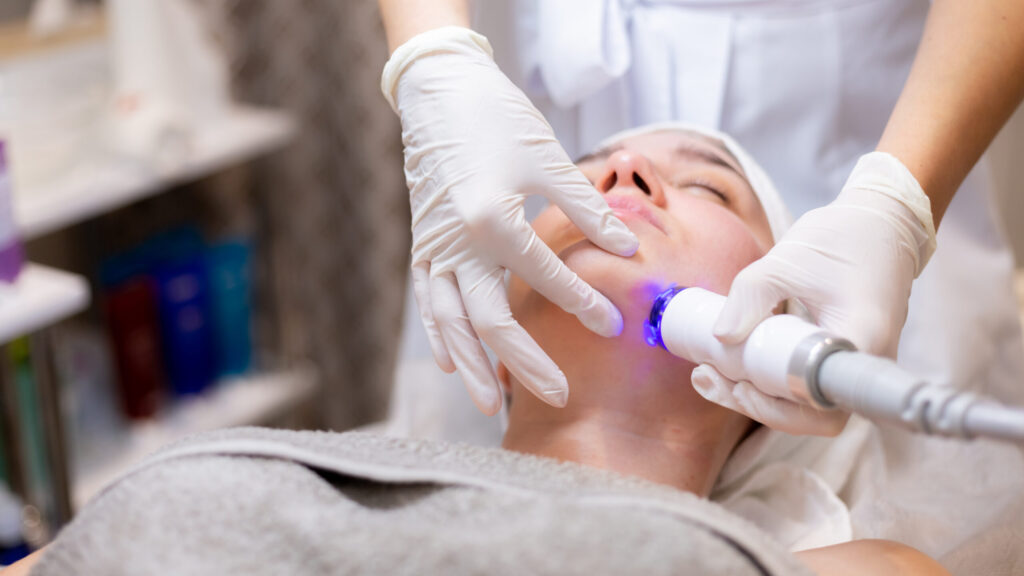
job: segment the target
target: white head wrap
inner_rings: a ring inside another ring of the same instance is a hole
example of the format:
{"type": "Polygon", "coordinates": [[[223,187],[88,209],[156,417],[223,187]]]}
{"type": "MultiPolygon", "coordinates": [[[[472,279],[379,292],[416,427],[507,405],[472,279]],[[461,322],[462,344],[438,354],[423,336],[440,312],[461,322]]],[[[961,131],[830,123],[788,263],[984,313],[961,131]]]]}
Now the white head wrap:
{"type": "Polygon", "coordinates": [[[717,131],[681,122],[666,122],[651,124],[617,133],[602,141],[598,147],[602,149],[613,146],[633,137],[660,132],[684,132],[699,135],[717,142],[736,158],[755,194],[758,198],[767,218],[773,238],[776,242],[793,222],[791,214],[766,173],[742,147],[729,136],[717,131]]]}

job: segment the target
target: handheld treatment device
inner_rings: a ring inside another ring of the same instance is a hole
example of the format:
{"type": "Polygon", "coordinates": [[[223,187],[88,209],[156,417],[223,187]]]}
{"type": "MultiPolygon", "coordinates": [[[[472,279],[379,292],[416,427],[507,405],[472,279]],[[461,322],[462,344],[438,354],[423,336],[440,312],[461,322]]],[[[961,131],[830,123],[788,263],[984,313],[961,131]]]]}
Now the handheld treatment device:
{"type": "Polygon", "coordinates": [[[731,380],[753,382],[766,394],[810,404],[820,409],[840,409],[857,413],[872,420],[890,422],[912,430],[929,434],[962,438],[987,437],[1024,444],[1024,410],[1007,407],[977,395],[930,384],[900,368],[894,361],[860,352],[848,341],[828,333],[821,328],[791,314],[771,316],[759,324],[745,341],[734,345],[723,344],[713,336],[713,327],[726,301],[725,297],[700,288],[671,287],[657,296],[644,329],[648,343],[695,363],[709,363],[731,380]]]}

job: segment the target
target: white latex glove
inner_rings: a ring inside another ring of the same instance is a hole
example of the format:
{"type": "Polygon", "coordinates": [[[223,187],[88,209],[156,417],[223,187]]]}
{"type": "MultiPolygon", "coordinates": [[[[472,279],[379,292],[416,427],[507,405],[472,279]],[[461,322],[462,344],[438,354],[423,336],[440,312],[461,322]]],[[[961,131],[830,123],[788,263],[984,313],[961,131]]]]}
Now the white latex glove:
{"type": "MultiPolygon", "coordinates": [[[[732,284],[726,304],[715,326],[715,335],[727,343],[741,342],[782,300],[797,299],[809,310],[813,321],[830,332],[853,342],[861,351],[894,358],[907,313],[912,281],[919,275],[936,247],[935,230],[928,197],[908,169],[896,158],[880,151],[861,157],[836,200],[799,218],[768,253],[739,273],[732,284]]],[[[758,383],[733,383],[709,366],[696,370],[692,379],[696,390],[711,401],[741,412],[768,426],[793,433],[827,435],[839,433],[848,416],[842,413],[818,410],[779,399],[773,391],[758,388],[758,383]]]]}
{"type": "Polygon", "coordinates": [[[416,299],[437,365],[447,372],[458,369],[478,409],[493,415],[502,406],[499,381],[480,340],[487,344],[507,368],[526,387],[550,405],[565,406],[569,389],[564,374],[511,315],[504,280],[508,268],[551,301],[579,318],[586,327],[603,336],[617,336],[622,330],[622,316],[610,301],[575,275],[535,234],[525,218],[522,208],[526,195],[539,193],[560,207],[590,240],[607,251],[630,257],[637,249],[638,239],[615,216],[601,196],[569,159],[542,115],[496,66],[487,39],[467,28],[447,27],[420,34],[397,49],[387,64],[382,79],[382,90],[402,120],[405,168],[412,209],[412,272],[416,299]]]}
{"type": "Polygon", "coordinates": [[[776,430],[797,435],[835,436],[843,429],[849,417],[848,413],[837,410],[820,410],[810,405],[796,402],[766,394],[747,381],[734,381],[723,375],[711,365],[703,364],[694,369],[691,378],[692,384],[699,394],[709,401],[745,415],[776,430]]]}

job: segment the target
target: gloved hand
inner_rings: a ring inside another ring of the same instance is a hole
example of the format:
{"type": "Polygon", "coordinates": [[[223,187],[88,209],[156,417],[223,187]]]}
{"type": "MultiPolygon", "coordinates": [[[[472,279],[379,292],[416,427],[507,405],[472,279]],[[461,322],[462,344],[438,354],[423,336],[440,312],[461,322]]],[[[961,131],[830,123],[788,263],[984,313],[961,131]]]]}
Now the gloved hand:
{"type": "Polygon", "coordinates": [[[496,66],[487,39],[467,28],[447,27],[420,34],[398,48],[386,65],[382,80],[382,92],[402,119],[405,167],[412,208],[412,272],[416,299],[436,362],[446,373],[458,369],[477,407],[486,414],[494,414],[501,406],[500,384],[480,340],[487,344],[512,374],[538,397],[554,406],[564,406],[569,393],[565,375],[512,317],[504,283],[505,269],[511,270],[551,301],[579,318],[586,327],[603,336],[617,336],[622,330],[622,316],[610,301],[580,279],[537,237],[522,213],[525,196],[538,192],[560,207],[590,240],[607,251],[630,257],[637,249],[638,239],[614,215],[602,197],[572,163],[541,114],[496,66]]]}
{"type": "Polygon", "coordinates": [[[692,385],[703,397],[709,401],[745,415],[776,430],[796,435],[834,436],[841,432],[849,417],[848,413],[837,410],[822,410],[808,404],[798,403],[763,392],[749,382],[743,381],[736,382],[726,377],[709,364],[703,364],[694,369],[691,378],[692,385]]]}
{"type": "MultiPolygon", "coordinates": [[[[715,335],[725,343],[741,342],[782,301],[795,298],[807,308],[814,322],[830,332],[852,341],[861,351],[894,358],[907,313],[912,281],[919,275],[936,247],[935,230],[928,197],[908,169],[896,158],[878,151],[861,157],[838,197],[830,205],[805,213],[764,257],[750,265],[734,278],[726,304],[715,326],[715,335]]],[[[709,366],[695,370],[692,380],[696,390],[709,400],[745,414],[770,427],[793,433],[833,435],[841,430],[847,416],[779,399],[771,390],[758,389],[758,383],[733,383],[709,366]]]]}

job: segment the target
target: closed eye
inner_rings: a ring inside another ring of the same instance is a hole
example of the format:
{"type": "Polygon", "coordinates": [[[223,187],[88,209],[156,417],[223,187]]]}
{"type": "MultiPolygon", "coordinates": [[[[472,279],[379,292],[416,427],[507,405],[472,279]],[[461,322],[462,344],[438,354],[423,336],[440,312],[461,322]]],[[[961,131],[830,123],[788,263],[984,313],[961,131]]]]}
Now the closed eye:
{"type": "Polygon", "coordinates": [[[710,194],[714,196],[716,200],[724,204],[729,204],[728,197],[722,192],[710,184],[700,181],[685,181],[674,184],[674,187],[682,191],[694,191],[691,193],[710,194]]]}

